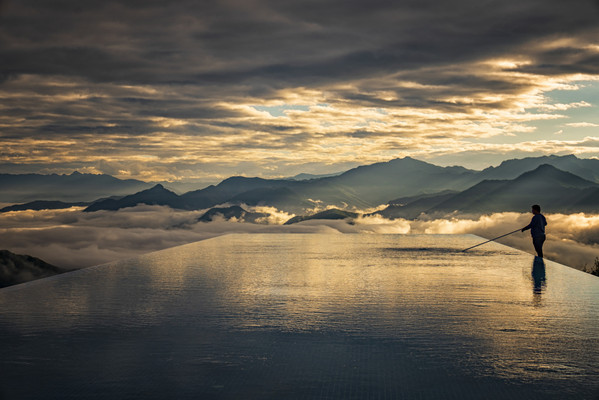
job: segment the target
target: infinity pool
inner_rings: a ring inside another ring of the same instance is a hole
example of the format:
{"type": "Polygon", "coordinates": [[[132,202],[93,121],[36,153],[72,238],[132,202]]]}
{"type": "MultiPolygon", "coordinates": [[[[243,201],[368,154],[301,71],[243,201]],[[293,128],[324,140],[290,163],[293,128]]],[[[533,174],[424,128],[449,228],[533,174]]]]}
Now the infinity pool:
{"type": "Polygon", "coordinates": [[[464,253],[460,250],[485,240],[471,235],[275,234],[228,235],[0,290],[0,399],[484,399],[599,399],[599,278],[492,242],[464,253]]]}

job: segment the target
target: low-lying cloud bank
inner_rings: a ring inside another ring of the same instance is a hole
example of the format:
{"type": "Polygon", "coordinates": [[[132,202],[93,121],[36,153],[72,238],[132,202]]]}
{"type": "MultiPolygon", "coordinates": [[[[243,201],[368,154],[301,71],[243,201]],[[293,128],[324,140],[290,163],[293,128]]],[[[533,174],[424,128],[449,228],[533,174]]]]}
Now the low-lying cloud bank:
{"type": "MultiPolygon", "coordinates": [[[[178,211],[166,207],[145,205],[115,211],[101,211],[93,213],[83,213],[81,207],[62,210],[23,211],[0,214],[0,242],[3,248],[16,253],[32,255],[55,265],[67,268],[80,268],[104,263],[230,233],[381,233],[404,234],[460,234],[471,233],[486,238],[493,238],[528,224],[532,215],[509,212],[471,218],[465,217],[408,220],[402,219],[390,220],[377,216],[359,217],[350,224],[343,220],[313,220],[291,225],[281,225],[294,215],[269,207],[245,207],[252,211],[270,214],[259,224],[255,224],[217,219],[208,223],[196,223],[203,211],[178,211]]],[[[546,258],[580,269],[593,263],[594,258],[599,256],[599,216],[580,213],[571,215],[557,214],[546,215],[548,222],[548,237],[545,247],[546,258]]],[[[501,243],[533,253],[529,232],[512,234],[499,240],[501,243]]]]}

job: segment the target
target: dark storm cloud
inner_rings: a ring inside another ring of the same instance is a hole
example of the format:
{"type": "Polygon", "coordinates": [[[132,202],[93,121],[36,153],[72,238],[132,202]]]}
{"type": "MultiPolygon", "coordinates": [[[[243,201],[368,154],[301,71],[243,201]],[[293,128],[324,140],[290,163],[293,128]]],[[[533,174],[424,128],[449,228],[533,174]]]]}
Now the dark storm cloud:
{"type": "Polygon", "coordinates": [[[538,54],[537,63],[522,69],[523,72],[547,75],[558,75],[574,73],[582,73],[591,75],[595,75],[599,74],[599,56],[596,52],[592,52],[587,49],[571,48],[559,48],[538,54]]]}
{"type": "MultiPolygon", "coordinates": [[[[80,2],[73,0],[59,2],[29,1],[9,3],[2,25],[2,56],[4,74],[37,74],[81,76],[94,81],[141,83],[197,83],[210,82],[229,83],[266,79],[273,84],[325,84],[332,81],[362,78],[371,74],[416,69],[420,67],[478,59],[486,56],[525,49],[546,36],[587,34],[595,30],[598,15],[596,1],[448,1],[375,1],[270,1],[136,2],[80,2]]],[[[548,63],[558,54],[554,51],[538,54],[539,67],[548,63]]],[[[583,70],[592,66],[583,58],[571,68],[583,70]]],[[[576,49],[561,49],[558,53],[576,52],[576,49]]]]}

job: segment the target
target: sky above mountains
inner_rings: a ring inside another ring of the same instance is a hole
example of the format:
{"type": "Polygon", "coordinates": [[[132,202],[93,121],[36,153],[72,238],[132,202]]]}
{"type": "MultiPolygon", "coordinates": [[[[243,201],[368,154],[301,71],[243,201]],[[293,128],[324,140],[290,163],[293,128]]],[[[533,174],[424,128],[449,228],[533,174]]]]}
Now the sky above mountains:
{"type": "Polygon", "coordinates": [[[548,154],[574,154],[584,158],[599,156],[599,0],[549,1],[289,1],[232,0],[228,1],[23,1],[0,1],[0,172],[68,173],[75,170],[148,180],[197,179],[218,180],[231,175],[288,176],[301,172],[318,173],[335,172],[368,163],[409,156],[440,164],[482,168],[508,158],[548,154]]]}

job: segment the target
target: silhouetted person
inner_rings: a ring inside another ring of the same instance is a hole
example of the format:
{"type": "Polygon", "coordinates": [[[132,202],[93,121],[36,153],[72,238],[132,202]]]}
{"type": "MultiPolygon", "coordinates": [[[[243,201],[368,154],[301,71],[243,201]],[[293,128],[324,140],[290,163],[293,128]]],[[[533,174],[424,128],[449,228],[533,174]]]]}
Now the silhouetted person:
{"type": "Polygon", "coordinates": [[[532,213],[534,214],[530,223],[530,224],[522,228],[521,231],[523,232],[526,230],[530,229],[533,243],[533,245],[539,257],[543,258],[543,254],[542,247],[544,242],[546,238],[545,233],[545,227],[547,224],[546,218],[541,214],[540,206],[536,204],[532,206],[532,213]]]}

